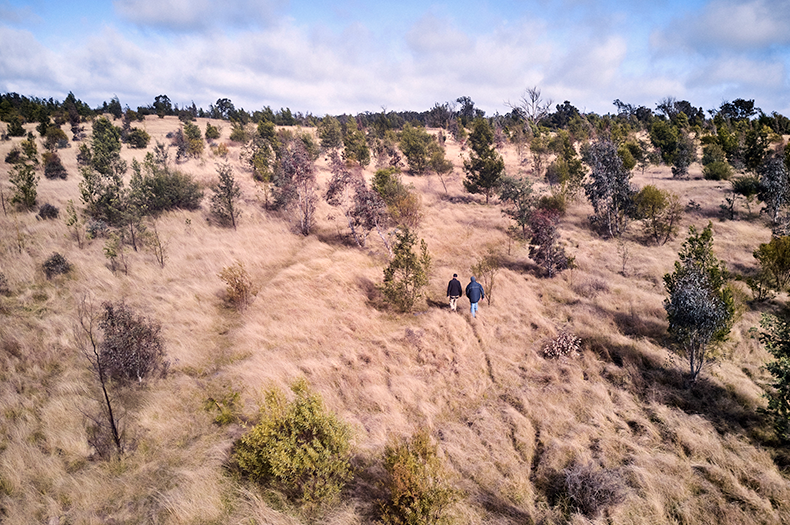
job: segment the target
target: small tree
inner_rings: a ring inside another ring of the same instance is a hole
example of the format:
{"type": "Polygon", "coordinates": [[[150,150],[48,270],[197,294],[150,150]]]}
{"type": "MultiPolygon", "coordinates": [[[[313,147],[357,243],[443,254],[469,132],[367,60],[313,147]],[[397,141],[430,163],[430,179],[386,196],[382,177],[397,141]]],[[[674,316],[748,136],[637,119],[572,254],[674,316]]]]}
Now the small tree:
{"type": "Polygon", "coordinates": [[[266,392],[260,422],[240,438],[235,447],[234,457],[241,471],[254,481],[268,484],[301,503],[316,507],[330,502],[336,498],[351,475],[349,459],[351,429],[332,413],[327,411],[319,394],[312,392],[304,380],[299,380],[290,385],[295,398],[289,402],[282,390],[274,388],[266,392]]]}
{"type": "Polygon", "coordinates": [[[276,183],[279,189],[277,200],[279,206],[291,209],[295,212],[299,233],[308,236],[314,224],[316,205],[318,199],[314,165],[313,161],[303,142],[297,139],[280,149],[280,158],[276,173],[276,183]]]}
{"type": "Polygon", "coordinates": [[[677,195],[667,190],[662,190],[652,185],[647,185],[634,196],[637,217],[641,218],[643,222],[643,229],[647,237],[651,239],[658,245],[662,245],[676,235],[678,230],[678,223],[681,218],[683,209],[677,195]]]}
{"type": "Polygon", "coordinates": [[[595,214],[590,217],[591,224],[599,225],[612,237],[620,236],[624,232],[628,218],[633,206],[633,198],[634,192],[630,183],[631,173],[623,167],[622,158],[618,155],[616,146],[611,140],[603,139],[591,145],[585,153],[585,162],[591,167],[590,182],[584,185],[585,193],[593,206],[595,214]]]}
{"type": "Polygon", "coordinates": [[[74,204],[73,200],[69,199],[67,202],[66,211],[65,222],[73,237],[77,242],[79,248],[82,249],[84,241],[84,221],[79,216],[74,204]]]}
{"type": "Polygon", "coordinates": [[[471,268],[472,273],[478,277],[486,292],[486,299],[488,304],[491,304],[494,290],[496,274],[501,270],[502,264],[502,255],[494,248],[489,248],[485,254],[479,258],[475,264],[471,268]]]}
{"type": "Polygon", "coordinates": [[[693,225],[689,230],[689,236],[683,244],[673,273],[664,275],[665,286],[669,296],[664,303],[669,323],[669,333],[675,341],[678,352],[688,360],[690,382],[695,382],[701,370],[709,359],[712,344],[723,342],[727,338],[735,318],[735,306],[733,294],[727,283],[728,274],[724,265],[712,254],[713,235],[711,222],[700,234],[693,225]]]}
{"type": "Polygon", "coordinates": [[[415,253],[414,249],[418,238],[406,227],[396,233],[396,240],[393,247],[393,258],[388,266],[384,271],[384,279],[382,291],[387,301],[401,312],[411,312],[416,302],[423,294],[422,290],[428,283],[428,278],[431,265],[431,259],[424,240],[420,240],[419,253],[415,253]]]}
{"type": "Polygon", "coordinates": [[[193,157],[199,157],[202,153],[204,149],[204,143],[201,132],[198,126],[190,122],[185,122],[183,125],[183,131],[187,144],[187,154],[193,157]]]}
{"type": "Polygon", "coordinates": [[[771,286],[778,291],[784,290],[790,282],[790,236],[783,236],[781,237],[773,237],[769,243],[764,243],[759,245],[758,249],[753,252],[753,256],[759,262],[760,268],[760,272],[771,276],[771,286]]]}
{"type": "Polygon", "coordinates": [[[208,140],[215,140],[220,138],[220,131],[219,127],[213,125],[209,122],[206,123],[205,138],[208,140]]]}
{"type": "Polygon", "coordinates": [[[474,194],[481,193],[485,195],[487,205],[491,196],[500,184],[505,167],[502,157],[495,150],[493,146],[493,132],[487,121],[482,118],[476,118],[473,123],[473,130],[469,137],[469,142],[472,150],[468,160],[464,161],[464,169],[467,175],[463,182],[466,191],[474,194]]]}
{"type": "Polygon", "coordinates": [[[258,293],[258,288],[252,281],[244,266],[239,260],[232,265],[223,268],[218,275],[222,281],[226,283],[226,297],[228,302],[238,310],[244,310],[258,293]]]}
{"type": "Polygon", "coordinates": [[[318,133],[321,148],[327,150],[338,149],[343,146],[343,137],[341,125],[337,119],[331,116],[327,115],[321,121],[318,126],[318,133]]]}
{"type": "Polygon", "coordinates": [[[220,182],[211,188],[212,192],[211,201],[211,213],[222,226],[231,226],[236,229],[238,219],[240,215],[238,204],[241,194],[240,188],[234,177],[231,167],[227,164],[221,164],[216,166],[220,182]]]}
{"type": "Polygon", "coordinates": [[[781,158],[772,156],[759,167],[758,172],[760,179],[760,190],[759,199],[765,203],[767,212],[774,227],[779,224],[780,214],[790,199],[790,177],[786,168],[781,158]]]}
{"type": "Polygon", "coordinates": [[[47,179],[67,179],[68,174],[58,154],[53,151],[43,153],[42,158],[44,166],[44,174],[47,179]]]}
{"type": "Polygon", "coordinates": [[[529,232],[530,218],[534,210],[536,202],[531,181],[525,178],[517,178],[508,176],[504,176],[501,180],[499,191],[499,197],[503,204],[502,213],[510,218],[515,222],[520,240],[525,241],[529,239],[529,232]]]}
{"type": "Polygon", "coordinates": [[[14,188],[14,192],[11,197],[10,202],[18,205],[24,209],[30,210],[35,207],[37,199],[37,188],[39,177],[35,175],[33,166],[23,163],[14,165],[10,176],[9,181],[14,188]]]}
{"type": "Polygon", "coordinates": [[[460,493],[449,487],[446,473],[438,453],[438,448],[426,429],[421,429],[409,439],[393,440],[385,448],[384,465],[387,476],[383,487],[387,493],[387,499],[380,504],[382,522],[388,525],[437,525],[451,522],[446,511],[460,499],[460,493]]]}
{"type": "Polygon", "coordinates": [[[774,357],[773,361],[767,363],[765,367],[773,379],[771,386],[773,390],[764,394],[768,399],[767,413],[771,416],[776,433],[780,440],[786,443],[790,441],[790,325],[787,320],[764,314],[760,324],[764,331],[758,336],[768,352],[774,357]]]}
{"type": "Polygon", "coordinates": [[[104,311],[98,325],[104,334],[99,349],[99,357],[102,367],[109,377],[120,382],[133,381],[141,382],[145,379],[165,373],[168,366],[165,356],[160,325],[144,316],[139,315],[122,302],[117,303],[105,302],[102,306],[104,311]]]}
{"type": "Polygon", "coordinates": [[[437,149],[439,146],[434,137],[421,127],[415,127],[407,123],[404,126],[400,134],[399,143],[400,148],[407,160],[411,174],[420,175],[426,171],[430,164],[432,149],[437,149]]]}
{"type": "Polygon", "coordinates": [[[557,211],[549,209],[539,209],[531,215],[529,223],[532,234],[529,256],[543,269],[547,277],[552,278],[561,271],[568,268],[569,259],[565,252],[563,247],[559,245],[559,233],[557,227],[560,216],[557,211]]]}

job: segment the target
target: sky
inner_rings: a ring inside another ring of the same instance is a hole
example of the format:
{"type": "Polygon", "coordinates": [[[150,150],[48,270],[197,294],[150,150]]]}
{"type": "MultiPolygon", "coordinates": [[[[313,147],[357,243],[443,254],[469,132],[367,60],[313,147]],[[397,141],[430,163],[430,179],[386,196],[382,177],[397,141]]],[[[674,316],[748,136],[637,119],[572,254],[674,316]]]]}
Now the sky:
{"type": "Polygon", "coordinates": [[[567,100],[583,112],[615,113],[614,100],[653,109],[666,96],[688,101],[706,111],[737,98],[751,99],[768,114],[774,111],[790,116],[790,0],[551,0],[401,1],[337,0],[332,2],[259,0],[117,0],[102,1],[0,0],[0,91],[61,100],[70,92],[94,107],[117,96],[123,106],[146,106],[163,93],[180,106],[193,104],[206,109],[220,98],[230,98],[236,107],[252,111],[268,106],[316,115],[401,110],[422,111],[466,95],[489,115],[509,112],[529,88],[538,87],[544,100],[559,104],[567,100]]]}

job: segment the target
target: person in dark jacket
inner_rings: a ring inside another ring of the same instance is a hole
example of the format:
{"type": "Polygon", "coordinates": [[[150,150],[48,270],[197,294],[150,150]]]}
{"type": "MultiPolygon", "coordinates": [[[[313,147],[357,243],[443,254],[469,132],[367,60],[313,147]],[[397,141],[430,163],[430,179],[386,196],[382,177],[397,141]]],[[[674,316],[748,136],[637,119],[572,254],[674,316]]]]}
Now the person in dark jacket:
{"type": "Polygon", "coordinates": [[[462,295],[462,288],[461,284],[457,279],[457,274],[453,274],[453,278],[449,281],[447,289],[447,297],[449,300],[449,304],[451,311],[456,311],[458,298],[462,295]]]}
{"type": "Polygon", "coordinates": [[[470,310],[473,317],[476,317],[476,313],[478,309],[478,303],[481,299],[485,298],[484,290],[482,286],[476,280],[474,276],[471,276],[471,282],[467,286],[465,290],[465,294],[469,299],[471,304],[471,308],[470,310]]]}

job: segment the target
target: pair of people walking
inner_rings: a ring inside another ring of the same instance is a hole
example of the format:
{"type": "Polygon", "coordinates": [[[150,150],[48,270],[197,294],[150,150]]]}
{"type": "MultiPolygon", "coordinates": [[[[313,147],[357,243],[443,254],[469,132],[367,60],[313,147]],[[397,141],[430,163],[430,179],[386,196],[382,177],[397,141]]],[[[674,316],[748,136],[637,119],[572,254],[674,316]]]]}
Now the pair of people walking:
{"type": "MultiPolygon", "coordinates": [[[[476,317],[476,313],[478,309],[478,304],[481,299],[485,298],[484,290],[481,284],[477,282],[474,276],[472,276],[469,284],[466,286],[465,293],[471,304],[470,311],[473,317],[476,317]]],[[[447,294],[451,311],[457,311],[457,301],[460,297],[462,292],[461,284],[457,279],[457,274],[453,274],[452,280],[448,283],[447,294]]]]}

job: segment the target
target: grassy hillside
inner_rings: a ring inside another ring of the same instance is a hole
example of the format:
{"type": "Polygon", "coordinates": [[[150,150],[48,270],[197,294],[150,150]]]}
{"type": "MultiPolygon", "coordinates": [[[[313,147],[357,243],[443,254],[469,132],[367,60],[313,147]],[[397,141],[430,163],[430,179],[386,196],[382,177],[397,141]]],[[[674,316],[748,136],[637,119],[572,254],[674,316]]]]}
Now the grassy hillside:
{"type": "MultiPolygon", "coordinates": [[[[459,523],[790,523],[790,484],[786,476],[787,452],[775,446],[768,422],[758,413],[768,376],[761,367],[769,357],[750,332],[764,311],[778,310],[784,299],[754,305],[743,288],[743,311],[717,363],[706,369],[693,389],[684,388],[685,363],[668,351],[662,275],[670,271],[689,226],[714,222],[715,253],[734,272],[755,266],[751,252],[771,235],[762,218],[722,222],[717,217],[728,183],[701,180],[699,166],[692,166],[690,181],[673,180],[668,167],[634,173],[634,183],[670,189],[688,204],[679,237],[661,247],[640,244],[638,224],[633,224],[621,245],[591,232],[586,218],[593,210],[583,198],[570,206],[560,225],[564,245],[579,267],[550,280],[541,278],[526,249],[507,242],[507,221],[496,204],[486,206],[462,190],[462,151],[450,139],[447,154],[457,167],[445,190],[436,176],[404,177],[421,194],[425,216],[419,231],[435,260],[427,299],[414,314],[396,314],[381,308],[376,286],[387,263],[387,251],[374,235],[364,251],[351,244],[338,211],[320,202],[314,234],[304,238],[285,217],[263,210],[261,193],[239,160],[240,145],[228,142],[229,124],[217,121],[242,190],[242,214],[237,231],[209,224],[206,198],[202,210],[168,212],[157,220],[157,229],[167,244],[167,263],[160,269],[151,250],[127,251],[129,274],[111,272],[99,238],[79,249],[62,219],[67,199],[79,204],[77,143],[59,152],[69,173],[68,180],[40,180],[37,202],[57,205],[62,217],[52,222],[9,210],[0,216],[0,271],[8,278],[11,294],[0,298],[0,514],[4,523],[302,523],[354,524],[375,521],[384,447],[391,436],[406,436],[425,426],[432,432],[454,484],[465,496],[451,511],[459,523]],[[274,385],[284,387],[303,376],[332,410],[353,427],[355,477],[337,505],[316,516],[303,516],[278,495],[234,477],[227,468],[233,443],[255,419],[264,391],[274,385]],[[77,304],[87,295],[95,301],[120,300],[161,323],[170,369],[166,377],[118,394],[128,451],[118,459],[100,460],[89,444],[86,427],[98,408],[97,382],[74,337],[77,304]],[[459,313],[450,312],[444,301],[445,285],[455,271],[465,286],[472,266],[491,246],[505,253],[505,264],[475,320],[468,315],[468,300],[459,300],[459,313]],[[576,465],[616,480],[625,498],[596,518],[574,511],[565,489],[565,476],[576,465]],[[241,314],[226,306],[219,271],[237,260],[243,262],[261,292],[241,314]],[[203,401],[233,391],[240,392],[244,423],[216,426],[203,401]],[[542,347],[563,328],[582,338],[581,356],[562,360],[544,359],[542,347]],[[70,274],[47,280],[40,266],[54,251],[63,254],[75,267],[70,274]]],[[[208,148],[201,157],[176,166],[206,186],[216,180],[215,159],[208,148]]],[[[148,117],[143,125],[156,143],[180,126],[177,119],[148,117]]],[[[519,173],[517,153],[509,147],[503,152],[509,173],[519,173]]],[[[319,182],[325,189],[329,174],[325,158],[318,161],[319,182]]],[[[1,164],[0,180],[7,199],[9,164],[1,164]]],[[[142,159],[146,151],[123,148],[124,159],[142,159]]],[[[20,139],[0,143],[2,159],[20,139]]]]}

